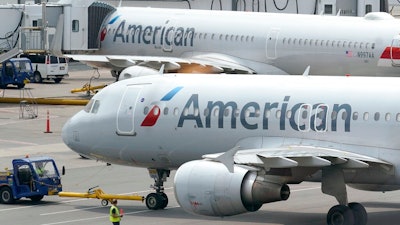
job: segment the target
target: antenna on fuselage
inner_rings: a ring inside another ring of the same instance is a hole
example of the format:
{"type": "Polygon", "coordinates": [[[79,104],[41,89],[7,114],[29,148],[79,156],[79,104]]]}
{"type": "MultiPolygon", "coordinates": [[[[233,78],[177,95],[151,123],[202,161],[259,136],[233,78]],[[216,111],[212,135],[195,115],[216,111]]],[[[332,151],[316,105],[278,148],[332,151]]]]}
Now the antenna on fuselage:
{"type": "Polygon", "coordinates": [[[118,6],[119,7],[121,7],[122,4],[122,0],[120,0],[118,6]]]}

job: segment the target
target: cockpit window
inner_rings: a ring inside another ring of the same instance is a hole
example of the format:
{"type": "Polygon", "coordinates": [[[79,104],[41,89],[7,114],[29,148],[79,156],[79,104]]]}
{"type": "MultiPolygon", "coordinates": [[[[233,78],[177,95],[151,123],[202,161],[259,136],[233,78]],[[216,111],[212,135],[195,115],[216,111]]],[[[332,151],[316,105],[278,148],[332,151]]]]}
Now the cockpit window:
{"type": "Polygon", "coordinates": [[[92,108],[91,113],[95,114],[96,112],[97,114],[100,105],[100,101],[99,100],[95,100],[92,108]]]}
{"type": "Polygon", "coordinates": [[[88,113],[95,113],[93,114],[97,113],[100,105],[100,101],[98,100],[91,99],[88,103],[84,108],[84,111],[88,113]]]}
{"type": "Polygon", "coordinates": [[[91,99],[84,108],[84,111],[88,113],[89,113],[93,105],[94,101],[94,99],[91,99]]]}

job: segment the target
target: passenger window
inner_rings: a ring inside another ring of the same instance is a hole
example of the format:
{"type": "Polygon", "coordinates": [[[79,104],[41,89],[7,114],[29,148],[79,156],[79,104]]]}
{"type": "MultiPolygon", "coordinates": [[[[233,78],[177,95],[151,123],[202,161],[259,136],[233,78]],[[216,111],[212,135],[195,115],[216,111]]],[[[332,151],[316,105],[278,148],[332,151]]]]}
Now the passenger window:
{"type": "Polygon", "coordinates": [[[292,115],[292,111],[290,110],[289,109],[286,113],[286,118],[290,119],[292,115]]]}
{"type": "Polygon", "coordinates": [[[218,117],[219,113],[219,109],[217,108],[216,108],[213,113],[213,116],[218,117]]]}
{"type": "Polygon", "coordinates": [[[240,110],[238,109],[236,109],[234,113],[234,117],[237,118],[239,117],[240,110]]]}
{"type": "Polygon", "coordinates": [[[188,108],[184,108],[183,115],[186,116],[188,115],[188,108]]]}
{"type": "Polygon", "coordinates": [[[179,114],[179,108],[177,107],[175,108],[174,109],[174,113],[173,111],[174,116],[178,116],[179,114]]]}
{"type": "Polygon", "coordinates": [[[144,107],[143,113],[145,114],[143,115],[147,115],[149,111],[149,107],[145,106],[147,107],[144,107]]]}
{"type": "Polygon", "coordinates": [[[367,112],[365,112],[363,116],[364,121],[368,121],[369,119],[369,113],[367,112]]]}
{"type": "Polygon", "coordinates": [[[224,114],[225,117],[228,117],[230,113],[230,111],[227,107],[227,109],[225,109],[224,114]]]}
{"type": "Polygon", "coordinates": [[[276,113],[276,117],[278,120],[281,116],[281,110],[277,110],[276,113]]]}
{"type": "Polygon", "coordinates": [[[358,118],[358,112],[354,112],[352,118],[353,120],[357,120],[358,118]]]}
{"type": "Polygon", "coordinates": [[[400,122],[400,113],[397,113],[396,116],[396,121],[399,122],[400,122]]]}
{"type": "Polygon", "coordinates": [[[385,118],[386,121],[390,121],[391,117],[391,114],[390,113],[386,113],[385,118]]]}
{"type": "Polygon", "coordinates": [[[207,107],[204,111],[204,116],[209,116],[210,112],[210,111],[207,107]]]}
{"type": "Polygon", "coordinates": [[[348,116],[346,111],[345,110],[342,114],[342,120],[346,120],[347,116],[348,116]]]}
{"type": "Polygon", "coordinates": [[[336,111],[332,111],[331,118],[333,120],[337,119],[337,112],[336,111]]]}
{"type": "Polygon", "coordinates": [[[380,117],[380,113],[378,112],[377,111],[374,115],[374,120],[377,121],[378,121],[380,117]]]}
{"type": "Polygon", "coordinates": [[[250,115],[250,111],[248,108],[245,112],[245,118],[248,118],[250,115]]]}
{"type": "Polygon", "coordinates": [[[307,119],[308,115],[308,111],[304,110],[302,113],[302,119],[307,119]]]}
{"type": "Polygon", "coordinates": [[[163,111],[164,115],[168,115],[169,109],[168,107],[165,107],[163,111]]]}
{"type": "Polygon", "coordinates": [[[79,32],[79,20],[72,20],[72,31],[75,32],[79,32]]]}

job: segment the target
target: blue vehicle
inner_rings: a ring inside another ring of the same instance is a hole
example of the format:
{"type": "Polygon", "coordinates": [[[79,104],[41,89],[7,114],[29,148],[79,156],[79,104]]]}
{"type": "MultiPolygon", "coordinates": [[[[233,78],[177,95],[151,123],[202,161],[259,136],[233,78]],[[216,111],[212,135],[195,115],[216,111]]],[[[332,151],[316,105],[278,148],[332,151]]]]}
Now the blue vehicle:
{"type": "Polygon", "coordinates": [[[12,58],[8,60],[7,60],[0,64],[0,88],[3,89],[7,88],[8,85],[16,85],[19,89],[24,87],[26,83],[28,83],[31,77],[33,77],[33,72],[32,65],[30,59],[26,58],[12,58]]]}
{"type": "Polygon", "coordinates": [[[39,201],[46,195],[56,195],[62,191],[62,186],[59,172],[54,160],[48,157],[36,157],[34,158],[30,158],[14,159],[12,162],[13,166],[13,170],[7,170],[4,172],[0,172],[0,202],[6,204],[10,204],[21,198],[29,198],[35,202],[39,201]]]}

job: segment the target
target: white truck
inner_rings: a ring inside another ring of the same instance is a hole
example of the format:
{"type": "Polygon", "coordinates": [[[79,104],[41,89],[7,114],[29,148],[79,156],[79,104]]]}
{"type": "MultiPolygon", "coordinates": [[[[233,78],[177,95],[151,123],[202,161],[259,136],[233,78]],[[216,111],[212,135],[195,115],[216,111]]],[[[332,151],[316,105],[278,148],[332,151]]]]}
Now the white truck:
{"type": "Polygon", "coordinates": [[[33,75],[30,82],[40,83],[44,80],[54,80],[55,83],[60,83],[62,79],[68,75],[68,61],[66,58],[49,55],[40,55],[33,54],[29,55],[24,55],[22,56],[28,58],[32,61],[33,75]]]}

